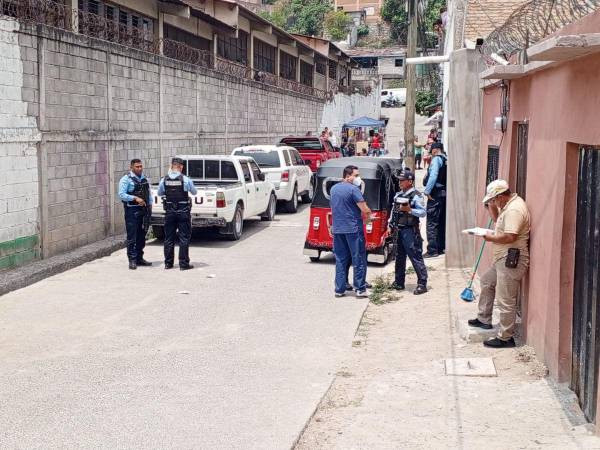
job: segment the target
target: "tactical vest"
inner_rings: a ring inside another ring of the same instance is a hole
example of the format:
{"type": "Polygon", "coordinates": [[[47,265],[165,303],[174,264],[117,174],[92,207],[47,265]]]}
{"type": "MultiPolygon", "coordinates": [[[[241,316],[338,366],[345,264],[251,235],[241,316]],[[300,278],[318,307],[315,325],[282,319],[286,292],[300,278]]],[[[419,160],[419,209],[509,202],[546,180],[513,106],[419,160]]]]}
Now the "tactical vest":
{"type": "MultiPolygon", "coordinates": [[[[400,205],[394,201],[392,212],[392,218],[390,224],[393,228],[402,228],[411,227],[415,226],[419,224],[419,218],[411,214],[406,212],[400,211],[400,205]]],[[[403,192],[399,197],[408,199],[408,204],[411,205],[413,198],[417,195],[421,195],[417,190],[413,190],[406,196],[403,192]]]]}
{"type": "Polygon", "coordinates": [[[167,176],[164,177],[163,180],[165,190],[165,194],[164,198],[166,203],[176,204],[183,203],[189,203],[189,198],[188,194],[184,188],[184,180],[183,175],[180,174],[177,178],[173,179],[167,176]]]}
{"type": "MultiPolygon", "coordinates": [[[[447,158],[441,155],[436,155],[434,158],[441,157],[443,163],[438,173],[436,184],[440,184],[445,188],[447,184],[447,158]]],[[[430,168],[428,168],[427,173],[423,180],[423,185],[426,186],[429,180],[429,172],[430,168]]],[[[431,163],[433,164],[433,159],[432,159],[431,163]]]]}
{"type": "MultiPolygon", "coordinates": [[[[148,181],[146,178],[140,180],[136,177],[128,174],[129,179],[134,183],[134,190],[129,194],[142,199],[147,203],[148,203],[150,195],[150,189],[148,181]]],[[[135,201],[131,201],[126,204],[132,206],[138,206],[135,201]]]]}

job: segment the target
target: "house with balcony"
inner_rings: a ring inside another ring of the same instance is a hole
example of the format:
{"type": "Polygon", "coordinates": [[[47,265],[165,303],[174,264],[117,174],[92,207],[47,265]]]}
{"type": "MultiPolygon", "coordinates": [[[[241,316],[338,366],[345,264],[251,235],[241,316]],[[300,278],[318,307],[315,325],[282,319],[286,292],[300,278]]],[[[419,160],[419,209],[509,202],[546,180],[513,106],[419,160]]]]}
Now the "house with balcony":
{"type": "Polygon", "coordinates": [[[393,47],[380,49],[355,47],[346,51],[349,55],[354,63],[358,66],[352,70],[352,78],[358,84],[366,83],[374,79],[381,79],[383,88],[389,87],[392,82],[397,83],[404,79],[405,69],[406,49],[403,47],[393,47]]]}

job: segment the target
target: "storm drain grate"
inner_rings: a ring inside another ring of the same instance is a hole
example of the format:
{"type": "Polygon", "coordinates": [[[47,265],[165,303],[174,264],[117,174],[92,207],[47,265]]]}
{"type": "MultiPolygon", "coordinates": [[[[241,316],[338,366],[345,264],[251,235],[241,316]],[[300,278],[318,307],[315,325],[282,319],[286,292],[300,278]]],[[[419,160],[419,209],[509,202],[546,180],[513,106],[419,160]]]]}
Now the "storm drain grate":
{"type": "Polygon", "coordinates": [[[494,377],[498,375],[492,358],[453,358],[451,359],[445,359],[445,374],[451,376],[462,376],[485,377],[494,377]]]}

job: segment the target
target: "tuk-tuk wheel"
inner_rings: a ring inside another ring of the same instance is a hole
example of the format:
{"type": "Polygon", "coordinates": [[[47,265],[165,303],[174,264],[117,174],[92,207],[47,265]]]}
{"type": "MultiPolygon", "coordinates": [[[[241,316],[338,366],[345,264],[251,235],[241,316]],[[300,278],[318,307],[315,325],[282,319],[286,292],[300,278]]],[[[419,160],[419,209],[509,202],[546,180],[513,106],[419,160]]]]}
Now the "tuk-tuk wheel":
{"type": "Polygon", "coordinates": [[[313,256],[309,257],[311,262],[318,262],[320,259],[321,253],[320,249],[318,252],[318,256],[313,256]]]}
{"type": "Polygon", "coordinates": [[[390,248],[389,244],[385,244],[383,248],[383,254],[384,258],[383,259],[383,263],[379,264],[382,266],[385,266],[388,262],[390,258],[390,248]]]}

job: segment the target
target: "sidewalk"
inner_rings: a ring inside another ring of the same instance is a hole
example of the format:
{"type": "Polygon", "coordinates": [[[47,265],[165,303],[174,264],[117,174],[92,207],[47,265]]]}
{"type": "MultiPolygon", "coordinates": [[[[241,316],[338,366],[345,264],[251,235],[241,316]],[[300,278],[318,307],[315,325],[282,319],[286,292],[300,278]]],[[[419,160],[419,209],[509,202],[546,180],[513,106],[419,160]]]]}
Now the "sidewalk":
{"type": "MultiPolygon", "coordinates": [[[[430,268],[430,293],[418,297],[411,294],[416,282],[414,273],[407,278],[407,291],[380,305],[370,303],[353,343],[353,354],[339,369],[333,383],[299,440],[296,449],[336,448],[341,449],[577,449],[600,449],[600,442],[582,415],[574,395],[564,386],[557,386],[545,377],[546,370],[535,358],[530,347],[496,350],[484,348],[481,343],[467,343],[460,338],[456,324],[456,317],[476,317],[476,304],[463,303],[458,296],[466,284],[467,274],[460,270],[445,270],[442,257],[426,262],[430,268]],[[493,358],[497,373],[495,377],[445,375],[446,358],[483,358],[493,358]]],[[[391,264],[384,271],[393,271],[391,264]]],[[[352,297],[338,301],[353,301],[352,297]]]]}

